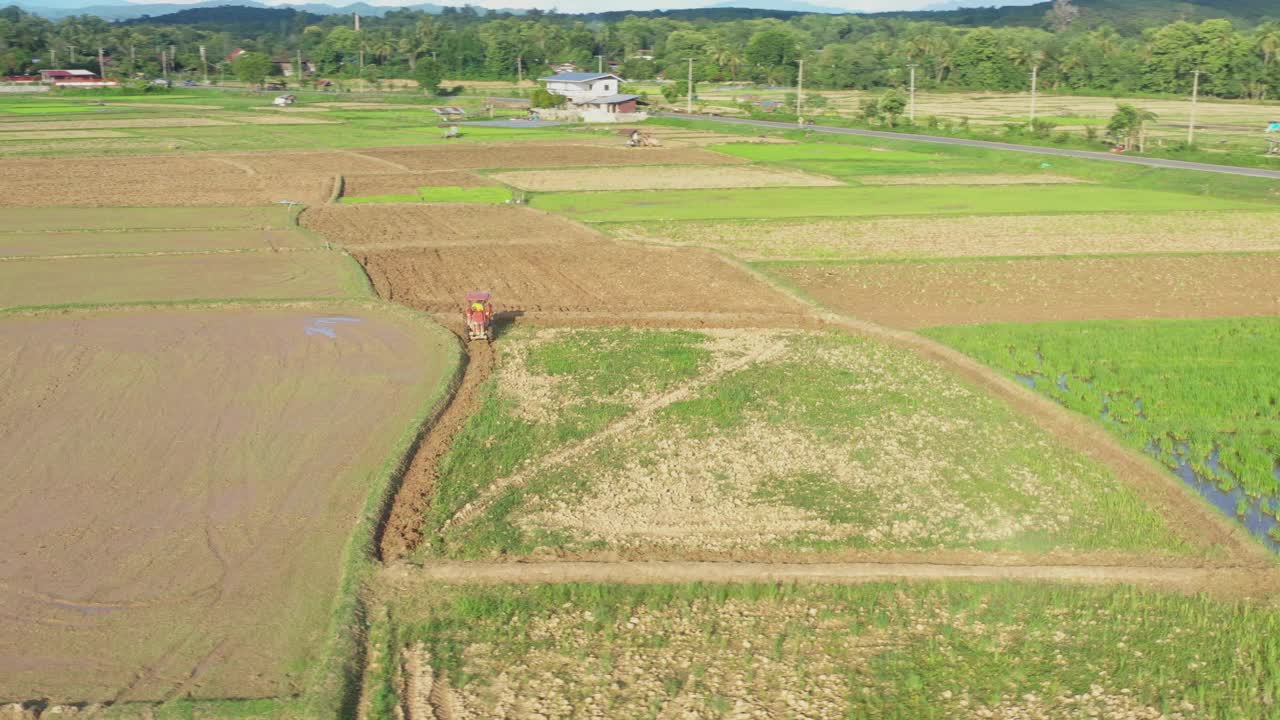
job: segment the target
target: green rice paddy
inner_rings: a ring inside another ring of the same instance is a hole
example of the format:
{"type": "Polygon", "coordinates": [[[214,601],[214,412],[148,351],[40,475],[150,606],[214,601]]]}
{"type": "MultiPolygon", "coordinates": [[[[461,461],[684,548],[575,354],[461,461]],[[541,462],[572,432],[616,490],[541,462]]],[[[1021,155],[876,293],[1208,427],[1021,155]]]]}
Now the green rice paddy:
{"type": "Polygon", "coordinates": [[[1280,384],[1277,380],[1277,360],[1280,356],[1280,318],[1240,318],[1217,320],[1168,320],[1011,324],[935,328],[923,332],[1006,372],[1036,379],[1036,389],[1072,409],[1098,420],[1136,449],[1158,448],[1160,457],[1171,465],[1180,452],[1201,476],[1214,479],[1224,490],[1240,486],[1250,495],[1271,500],[1262,506],[1274,514],[1280,506],[1280,384]],[[1209,459],[1216,454],[1217,469],[1209,459]]]}

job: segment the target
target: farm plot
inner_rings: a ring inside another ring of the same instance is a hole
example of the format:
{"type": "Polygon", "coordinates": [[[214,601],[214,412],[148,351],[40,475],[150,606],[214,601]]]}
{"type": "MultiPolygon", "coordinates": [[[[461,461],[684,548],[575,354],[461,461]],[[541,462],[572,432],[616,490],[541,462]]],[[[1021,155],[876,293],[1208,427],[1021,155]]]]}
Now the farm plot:
{"type": "Polygon", "coordinates": [[[837,311],[893,327],[912,329],[943,325],[1070,320],[1147,318],[1198,318],[1280,314],[1280,296],[1276,292],[1276,278],[1280,276],[1280,254],[1127,256],[1037,259],[821,263],[766,263],[759,268],[837,311]]]}
{"type": "Polygon", "coordinates": [[[277,175],[254,173],[208,156],[170,157],[161,162],[144,156],[124,157],[13,159],[5,161],[6,172],[0,175],[0,206],[19,207],[59,205],[83,206],[261,205],[286,200],[305,202],[324,202],[332,191],[333,176],[287,172],[277,175]],[[68,178],[75,178],[77,192],[68,192],[68,178]]]}
{"type": "Polygon", "coordinates": [[[352,197],[413,194],[421,187],[480,187],[498,184],[482,176],[462,171],[442,171],[441,172],[413,173],[344,174],[343,197],[352,197]]]}
{"type": "Polygon", "coordinates": [[[494,173],[489,177],[520,189],[545,192],[594,190],[599,191],[628,190],[760,187],[841,186],[843,182],[807,173],[752,166],[732,167],[713,167],[682,166],[678,167],[651,167],[631,169],[595,168],[494,173]]]}
{"type": "Polygon", "coordinates": [[[1280,513],[1280,439],[1274,431],[1280,424],[1275,378],[1276,358],[1280,356],[1280,318],[1239,318],[1219,320],[1126,321],[936,328],[927,333],[1001,370],[1027,378],[1038,390],[1090,418],[1096,418],[1133,447],[1153,453],[1174,470],[1182,464],[1227,492],[1239,488],[1271,517],[1280,513]]]}
{"type": "Polygon", "coordinates": [[[103,232],[165,230],[271,230],[286,229],[292,226],[290,210],[279,206],[271,207],[221,207],[217,208],[129,207],[96,208],[42,207],[15,209],[0,208],[0,232],[28,233],[49,231],[56,232],[85,231],[103,232]]]}
{"type": "Polygon", "coordinates": [[[402,165],[409,171],[464,170],[468,169],[640,165],[722,165],[742,163],[743,160],[720,153],[696,149],[642,149],[566,143],[562,141],[554,143],[534,143],[412,147],[408,148],[382,148],[363,150],[362,154],[402,165]]]}
{"type": "Polygon", "coordinates": [[[495,384],[443,463],[425,525],[434,539],[422,552],[447,556],[623,553],[630,557],[739,558],[951,549],[1030,553],[1197,554],[1210,551],[1196,533],[1173,525],[1105,470],[1069,450],[1004,406],[963,386],[942,370],[905,351],[841,335],[778,331],[541,330],[504,337],[495,384]]]}
{"type": "Polygon", "coordinates": [[[415,193],[409,194],[367,196],[359,197],[342,197],[341,202],[347,204],[376,203],[464,203],[497,204],[510,203],[514,196],[509,188],[498,185],[474,187],[448,186],[426,186],[418,188],[415,193]]]}
{"type": "MultiPolygon", "coordinates": [[[[423,248],[511,244],[600,244],[600,237],[588,230],[554,215],[532,211],[526,208],[484,205],[328,205],[309,208],[299,216],[300,225],[350,249],[423,248]]],[[[471,251],[452,251],[472,260],[488,251],[488,247],[471,251]]]]}
{"type": "Polygon", "coordinates": [[[604,226],[608,233],[624,239],[663,244],[693,245],[724,250],[749,260],[789,259],[924,258],[1264,251],[1280,250],[1280,236],[1274,230],[1278,217],[1274,214],[1233,212],[1217,212],[1149,214],[1099,214],[799,220],[652,222],[604,226]]]}
{"type": "Polygon", "coordinates": [[[294,696],[302,690],[303,673],[318,665],[332,634],[332,613],[350,536],[363,508],[375,508],[394,455],[402,452],[453,367],[453,339],[403,313],[361,305],[333,303],[282,308],[267,306],[193,310],[134,310],[10,315],[0,321],[0,429],[0,477],[6,478],[6,501],[0,511],[0,637],[0,698],[66,702],[294,696]]]}
{"type": "Polygon", "coordinates": [[[475,246],[469,249],[429,247],[350,250],[365,268],[379,296],[432,312],[456,312],[460,296],[479,287],[493,291],[496,310],[541,313],[591,313],[618,323],[627,323],[626,312],[654,317],[665,312],[672,323],[679,320],[716,325],[740,315],[738,323],[751,322],[751,316],[791,317],[802,323],[807,310],[709,252],[645,249],[595,241],[590,245],[550,244],[500,244],[475,246]]]}
{"type": "Polygon", "coordinates": [[[238,230],[170,231],[156,230],[152,231],[84,232],[0,233],[0,258],[171,253],[210,252],[244,250],[270,250],[316,248],[318,243],[314,238],[294,230],[238,230]]]}
{"type": "Polygon", "coordinates": [[[349,257],[335,252],[301,250],[285,252],[251,252],[44,259],[17,259],[0,262],[0,307],[145,303],[223,299],[280,299],[358,297],[367,296],[367,282],[359,268],[349,257]]]}
{"type": "Polygon", "coordinates": [[[1253,718],[1266,713],[1259,700],[1276,692],[1271,634],[1280,629],[1280,615],[1270,606],[1135,591],[1022,584],[878,584],[854,587],[549,585],[533,587],[443,587],[406,578],[387,589],[392,611],[373,626],[377,668],[364,686],[371,718],[430,719],[429,694],[456,718],[514,717],[865,718],[896,720],[976,720],[980,718],[1253,718]]]}
{"type": "Polygon", "coordinates": [[[657,216],[671,220],[750,218],[847,217],[942,215],[989,215],[1046,214],[1081,212],[1160,212],[1206,210],[1268,210],[1266,204],[1169,192],[1081,185],[1040,186],[1024,185],[993,191],[989,188],[969,186],[941,186],[729,189],[723,190],[660,190],[641,192],[567,192],[537,196],[533,206],[592,222],[642,222],[657,216]]]}

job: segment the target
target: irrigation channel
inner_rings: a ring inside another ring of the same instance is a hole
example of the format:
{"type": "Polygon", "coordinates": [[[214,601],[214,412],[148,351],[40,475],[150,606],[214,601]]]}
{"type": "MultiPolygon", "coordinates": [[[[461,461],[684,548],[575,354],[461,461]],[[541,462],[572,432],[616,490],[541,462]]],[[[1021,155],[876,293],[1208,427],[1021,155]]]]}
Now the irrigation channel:
{"type": "Polygon", "coordinates": [[[801,129],[814,132],[961,146],[1133,164],[1164,168],[1249,176],[1280,180],[1280,170],[1271,170],[1125,155],[1101,152],[1039,147],[999,142],[903,133],[817,125],[799,126],[795,123],[709,116],[679,113],[656,113],[656,117],[710,121],[739,125],[747,125],[788,130],[801,129]]]}

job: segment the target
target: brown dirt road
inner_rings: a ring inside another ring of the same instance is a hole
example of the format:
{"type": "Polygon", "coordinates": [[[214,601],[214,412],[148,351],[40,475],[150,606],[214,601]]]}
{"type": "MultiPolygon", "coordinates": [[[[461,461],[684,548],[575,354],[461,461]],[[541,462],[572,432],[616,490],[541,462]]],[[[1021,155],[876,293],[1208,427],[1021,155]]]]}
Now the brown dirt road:
{"type": "Polygon", "coordinates": [[[879,562],[842,563],[667,562],[645,561],[615,562],[471,562],[436,561],[419,567],[402,563],[389,565],[378,578],[390,588],[402,590],[435,583],[472,584],[616,583],[621,584],[718,583],[803,583],[848,584],[900,581],[935,581],[939,580],[1061,582],[1093,584],[1133,584],[1194,593],[1207,592],[1226,597],[1268,597],[1280,590],[1280,571],[1234,568],[1068,565],[1006,565],[879,562]]]}

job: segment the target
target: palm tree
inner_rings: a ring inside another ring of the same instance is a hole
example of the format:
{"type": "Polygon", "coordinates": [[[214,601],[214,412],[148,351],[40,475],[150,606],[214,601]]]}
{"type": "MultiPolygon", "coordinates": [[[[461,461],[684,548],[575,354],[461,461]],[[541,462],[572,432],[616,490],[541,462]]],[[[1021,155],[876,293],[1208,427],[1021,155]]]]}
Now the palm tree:
{"type": "Polygon", "coordinates": [[[719,36],[715,36],[712,40],[709,47],[710,60],[723,70],[728,67],[733,80],[737,80],[737,74],[744,61],[741,48],[719,36]]]}
{"type": "Polygon", "coordinates": [[[1280,23],[1268,23],[1260,28],[1256,43],[1259,50],[1263,55],[1263,64],[1268,67],[1275,63],[1280,52],[1280,23]]]}

